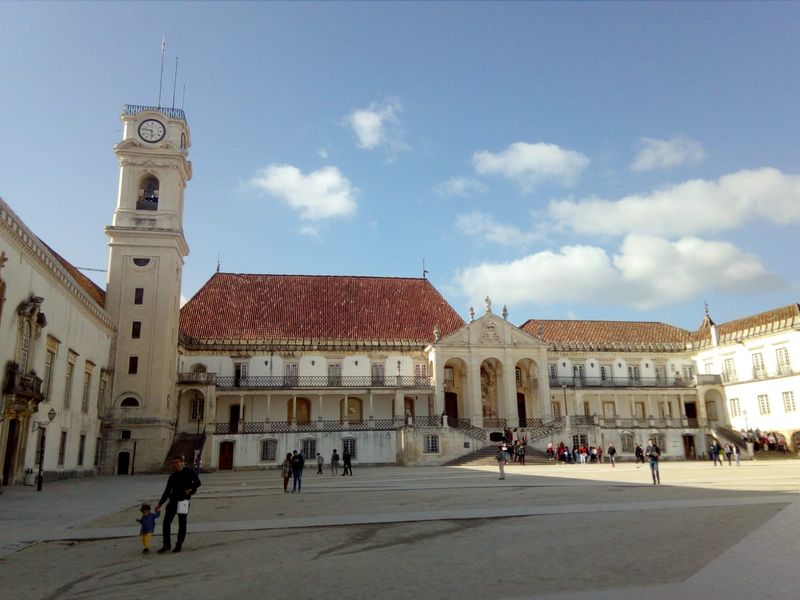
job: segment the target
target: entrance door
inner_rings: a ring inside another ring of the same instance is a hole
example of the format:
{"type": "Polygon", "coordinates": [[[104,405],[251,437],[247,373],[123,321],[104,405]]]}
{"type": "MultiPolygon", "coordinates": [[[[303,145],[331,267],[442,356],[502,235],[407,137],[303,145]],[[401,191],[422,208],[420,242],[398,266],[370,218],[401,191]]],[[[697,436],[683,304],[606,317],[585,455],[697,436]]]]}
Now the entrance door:
{"type": "Polygon", "coordinates": [[[234,442],[227,441],[220,443],[218,469],[221,470],[233,470],[233,458],[234,442]]]}
{"type": "Polygon", "coordinates": [[[238,433],[239,428],[240,414],[240,407],[237,403],[236,405],[230,405],[230,424],[229,429],[230,433],[238,433]]]}
{"type": "Polygon", "coordinates": [[[692,460],[695,459],[695,451],[694,436],[686,434],[682,436],[683,442],[684,457],[688,460],[692,460]]]}
{"type": "Polygon", "coordinates": [[[5,453],[5,458],[3,466],[3,485],[9,485],[14,483],[17,452],[17,447],[19,439],[19,425],[20,423],[18,419],[13,419],[9,422],[7,442],[5,453]]]}
{"type": "Polygon", "coordinates": [[[445,392],[445,411],[448,417],[458,418],[458,395],[454,392],[445,392]]]}
{"type": "Polygon", "coordinates": [[[130,453],[128,452],[121,452],[118,454],[118,458],[117,475],[126,475],[129,473],[130,453]]]}
{"type": "Polygon", "coordinates": [[[517,409],[519,421],[519,424],[522,428],[527,426],[526,405],[526,398],[524,393],[517,392],[517,409]]]}

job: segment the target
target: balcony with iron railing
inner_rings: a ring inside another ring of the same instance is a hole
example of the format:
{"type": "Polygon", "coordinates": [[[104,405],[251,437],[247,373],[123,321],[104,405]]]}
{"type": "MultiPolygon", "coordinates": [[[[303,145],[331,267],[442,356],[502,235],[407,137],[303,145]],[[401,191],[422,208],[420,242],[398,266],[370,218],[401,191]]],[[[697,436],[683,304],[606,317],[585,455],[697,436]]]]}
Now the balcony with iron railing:
{"type": "Polygon", "coordinates": [[[694,379],[689,381],[679,378],[672,379],[657,377],[652,378],[638,377],[590,377],[571,376],[567,377],[550,377],[550,388],[556,388],[563,387],[586,388],[681,388],[695,387],[694,379]]]}
{"type": "Polygon", "coordinates": [[[33,372],[27,373],[21,372],[19,364],[10,360],[6,366],[5,378],[3,388],[3,393],[33,400],[40,401],[44,399],[43,395],[41,391],[43,380],[33,372]]]}
{"type": "Polygon", "coordinates": [[[124,104],[122,112],[123,115],[136,115],[143,112],[152,111],[160,112],[161,113],[168,117],[186,121],[184,110],[174,108],[124,104]]]}
{"type": "Polygon", "coordinates": [[[430,377],[416,376],[312,376],[282,375],[284,376],[249,376],[245,377],[231,376],[216,376],[215,382],[217,389],[281,389],[314,388],[360,389],[376,388],[397,389],[432,389],[432,381],[430,377]]]}
{"type": "Polygon", "coordinates": [[[749,371],[749,379],[747,374],[740,376],[736,372],[724,373],[721,376],[723,384],[736,384],[791,376],[796,374],[796,371],[789,366],[778,366],[773,370],[769,370],[765,368],[756,368],[749,371]]]}
{"type": "Polygon", "coordinates": [[[315,432],[364,431],[387,431],[394,430],[397,426],[393,418],[381,418],[379,419],[357,420],[315,420],[291,422],[287,421],[258,421],[250,422],[240,421],[233,424],[228,422],[217,422],[212,425],[211,430],[214,434],[222,435],[243,434],[274,434],[300,432],[300,433],[315,432]]]}
{"type": "Polygon", "coordinates": [[[181,384],[210,385],[215,385],[217,376],[216,373],[200,372],[186,372],[184,373],[178,373],[178,383],[181,384]]]}

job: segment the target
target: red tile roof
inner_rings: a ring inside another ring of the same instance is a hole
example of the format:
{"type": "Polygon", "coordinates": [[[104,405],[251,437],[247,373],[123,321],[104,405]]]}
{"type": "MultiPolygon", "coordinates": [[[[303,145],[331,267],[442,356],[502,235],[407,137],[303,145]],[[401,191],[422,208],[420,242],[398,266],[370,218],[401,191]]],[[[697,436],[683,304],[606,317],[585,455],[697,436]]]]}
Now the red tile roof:
{"type": "Polygon", "coordinates": [[[643,348],[673,350],[683,350],[686,342],[690,340],[691,332],[677,327],[658,322],[613,321],[561,320],[545,320],[529,319],[520,328],[528,333],[540,337],[555,348],[578,350],[626,349],[643,348]]]}
{"type": "MultiPolygon", "coordinates": [[[[717,325],[718,338],[720,343],[733,342],[785,329],[789,329],[795,326],[800,326],[800,305],[796,303],[717,325]]],[[[701,326],[696,333],[695,339],[705,345],[710,343],[710,328],[701,326]]]]}
{"type": "Polygon", "coordinates": [[[53,256],[66,270],[73,278],[78,285],[101,307],[105,307],[105,291],[82,273],[75,267],[43,241],[39,238],[37,238],[47,249],[53,256]]]}
{"type": "Polygon", "coordinates": [[[360,340],[433,342],[433,328],[438,324],[442,337],[463,326],[464,322],[428,280],[413,278],[342,276],[272,275],[215,273],[180,312],[180,333],[185,338],[196,340],[360,340]]]}

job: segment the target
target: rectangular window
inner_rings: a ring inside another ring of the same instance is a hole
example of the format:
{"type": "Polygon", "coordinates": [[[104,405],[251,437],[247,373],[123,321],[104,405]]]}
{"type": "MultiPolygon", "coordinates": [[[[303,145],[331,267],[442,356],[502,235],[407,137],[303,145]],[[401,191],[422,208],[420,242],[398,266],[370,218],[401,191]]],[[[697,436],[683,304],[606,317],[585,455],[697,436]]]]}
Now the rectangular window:
{"type": "Polygon", "coordinates": [[[517,387],[521,387],[522,385],[522,371],[519,367],[515,367],[515,379],[517,387]]]}
{"type": "Polygon", "coordinates": [[[662,381],[662,382],[666,380],[666,366],[662,365],[655,367],[655,373],[657,382],[658,381],[662,381]]]}
{"type": "Polygon", "coordinates": [[[552,410],[554,419],[559,419],[561,416],[561,406],[560,402],[552,402],[551,405],[552,410]]]}
{"type": "MultiPolygon", "coordinates": [[[[373,385],[385,385],[385,365],[381,363],[373,363],[371,366],[371,377],[373,385]]],[[[447,385],[447,368],[445,368],[445,385],[447,385]]]]}
{"type": "Polygon", "coordinates": [[[634,382],[638,382],[640,378],[639,373],[639,366],[628,366],[628,374],[630,381],[634,382]]]}
{"type": "Polygon", "coordinates": [[[284,370],[285,384],[291,386],[296,386],[298,383],[298,374],[299,370],[298,363],[285,363],[284,370]]]}
{"type": "Polygon", "coordinates": [[[134,304],[137,305],[142,305],[143,303],[144,292],[144,288],[135,288],[134,295],[134,304]]]}
{"type": "Polygon", "coordinates": [[[72,385],[75,365],[74,362],[68,362],[66,372],[65,382],[64,401],[64,408],[69,410],[71,403],[71,399],[72,385]]]}
{"type": "Polygon", "coordinates": [[[615,417],[615,407],[614,402],[603,402],[603,414],[605,419],[611,419],[615,417]]]}
{"type": "Polygon", "coordinates": [[[714,372],[714,367],[712,362],[709,362],[704,364],[704,373],[707,374],[713,374],[714,372]]]}
{"type": "Polygon", "coordinates": [[[434,434],[429,435],[424,435],[424,454],[439,454],[439,436],[434,434]]]}
{"type": "Polygon", "coordinates": [[[58,459],[57,466],[63,466],[64,464],[66,450],[67,440],[67,432],[62,430],[59,445],[58,459]]]}
{"type": "Polygon", "coordinates": [[[239,387],[239,386],[247,383],[248,371],[248,364],[240,362],[234,364],[234,368],[235,386],[239,387]]]}
{"type": "Polygon", "coordinates": [[[306,460],[311,460],[316,458],[316,439],[303,439],[302,442],[302,451],[304,456],[306,460]]]}
{"type": "Polygon", "coordinates": [[[553,381],[557,380],[557,366],[554,364],[549,364],[548,367],[550,380],[553,381]]]}
{"type": "Polygon", "coordinates": [[[415,385],[427,385],[427,364],[423,363],[415,363],[414,367],[415,385]]]}
{"type": "Polygon", "coordinates": [[[98,468],[100,460],[101,438],[97,437],[99,438],[96,438],[96,443],[94,453],[94,466],[98,468]]]}
{"type": "Polygon", "coordinates": [[[590,416],[591,414],[591,409],[590,402],[586,401],[583,403],[584,415],[585,416],[590,416]]]}
{"type": "Polygon", "coordinates": [[[633,435],[629,434],[621,434],[621,444],[622,452],[629,453],[633,453],[635,448],[634,449],[635,444],[633,435]]]}
{"type": "Polygon", "coordinates": [[[612,369],[611,365],[600,365],[600,375],[601,381],[608,381],[612,379],[612,369]]]}
{"type": "Polygon", "coordinates": [[[738,398],[731,398],[729,402],[730,402],[730,409],[732,417],[737,417],[742,415],[741,411],[740,402],[738,398]]]}
{"type": "Polygon", "coordinates": [[[191,421],[198,421],[202,419],[204,414],[204,399],[193,399],[191,403],[191,421]]]}
{"type": "Polygon", "coordinates": [[[98,391],[97,405],[99,413],[104,405],[107,385],[106,379],[101,375],[98,391]]]}
{"type": "Polygon", "coordinates": [[[788,375],[792,373],[788,349],[786,348],[780,348],[776,350],[777,375],[788,375]]]}
{"type": "Polygon", "coordinates": [[[770,408],[768,395],[758,395],[758,399],[759,411],[761,415],[770,415],[770,408]]]}
{"type": "Polygon", "coordinates": [[[86,437],[85,435],[81,435],[79,439],[79,446],[77,466],[83,466],[84,461],[84,457],[86,437]]]}
{"type": "Polygon", "coordinates": [[[683,375],[684,379],[689,380],[693,379],[694,375],[694,366],[684,365],[682,368],[683,375]]]}
{"type": "Polygon", "coordinates": [[[581,446],[586,446],[588,449],[588,436],[585,434],[578,434],[572,436],[573,443],[573,447],[576,446],[580,447],[581,446]]]}
{"type": "Polygon", "coordinates": [[[343,450],[349,452],[351,458],[356,458],[356,439],[350,438],[343,440],[343,450]]]}
{"type": "Polygon", "coordinates": [[[139,339],[141,336],[141,321],[132,321],[131,335],[132,339],[139,339]]]}
{"type": "Polygon", "coordinates": [[[724,361],[724,380],[727,382],[733,382],[737,381],[735,362],[734,358],[726,358],[724,361]]]}
{"type": "Polygon", "coordinates": [[[20,333],[19,350],[19,370],[21,374],[28,374],[28,364],[30,352],[32,329],[30,320],[26,318],[22,322],[22,328],[20,333]]]}
{"type": "Polygon", "coordinates": [[[753,375],[754,379],[762,379],[766,377],[766,372],[763,355],[762,353],[755,353],[752,355],[753,375]]]}
{"type": "Polygon", "coordinates": [[[268,462],[274,462],[276,459],[276,454],[277,444],[276,440],[263,440],[261,443],[261,461],[268,462]]]}
{"type": "Polygon", "coordinates": [[[786,391],[782,393],[785,412],[789,413],[796,412],[796,405],[793,391],[786,391]]]}
{"type": "Polygon", "coordinates": [[[84,377],[82,397],[81,410],[84,414],[88,414],[89,410],[89,405],[91,389],[92,377],[92,373],[89,371],[85,371],[84,377]]]}
{"type": "Polygon", "coordinates": [[[130,356],[129,359],[128,374],[134,375],[138,373],[138,356],[130,356]]]}
{"type": "Polygon", "coordinates": [[[341,363],[333,362],[328,363],[327,369],[328,375],[328,384],[331,386],[342,386],[342,367],[341,363]]]}
{"type": "Polygon", "coordinates": [[[55,352],[48,348],[45,357],[45,364],[43,376],[42,391],[45,400],[49,399],[48,398],[51,385],[52,373],[55,361],[55,352]]]}
{"type": "Polygon", "coordinates": [[[645,406],[645,402],[635,402],[635,410],[636,414],[635,416],[639,419],[644,420],[646,417],[645,406]]]}

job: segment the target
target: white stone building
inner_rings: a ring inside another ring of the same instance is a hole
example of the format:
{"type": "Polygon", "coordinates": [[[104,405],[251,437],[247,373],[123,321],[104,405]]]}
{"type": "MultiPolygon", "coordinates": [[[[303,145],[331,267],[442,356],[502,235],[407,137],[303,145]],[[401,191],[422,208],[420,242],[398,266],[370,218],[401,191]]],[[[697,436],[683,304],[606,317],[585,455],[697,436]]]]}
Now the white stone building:
{"type": "Polygon", "coordinates": [[[360,464],[441,464],[490,444],[490,435],[505,428],[524,428],[532,446],[543,449],[548,441],[606,446],[613,441],[623,457],[632,455],[634,443],[656,437],[669,459],[702,457],[710,437],[737,439],[729,425],[781,432],[798,445],[796,409],[799,317],[796,304],[718,326],[707,315],[697,332],[651,322],[527,320],[520,328],[494,312],[488,297],[478,319],[471,308],[466,323],[425,278],[276,275],[216,273],[183,308],[179,307],[183,261],[190,251],[183,230],[184,191],[191,176],[189,128],[182,110],[128,105],[123,109],[124,137],[114,149],[120,164],[120,183],[112,225],[108,226],[109,252],[107,291],[101,290],[34,236],[3,202],[0,206],[0,357],[5,365],[0,453],[6,484],[20,482],[27,469],[38,469],[39,431],[48,431],[43,467],[48,477],[102,472],[123,474],[157,470],[171,454],[201,452],[206,469],[276,468],[285,452],[301,448],[308,456],[348,448],[360,464]]]}

